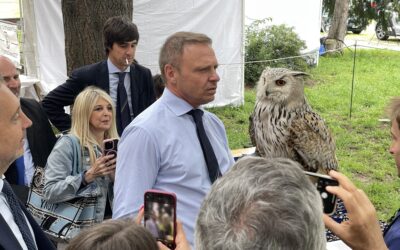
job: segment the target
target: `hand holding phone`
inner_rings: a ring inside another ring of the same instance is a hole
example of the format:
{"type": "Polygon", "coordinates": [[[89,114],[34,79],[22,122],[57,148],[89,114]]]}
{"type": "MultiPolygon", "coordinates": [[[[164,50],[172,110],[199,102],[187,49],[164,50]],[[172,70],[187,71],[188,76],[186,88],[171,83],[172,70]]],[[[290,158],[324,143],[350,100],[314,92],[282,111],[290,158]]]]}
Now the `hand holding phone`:
{"type": "Polygon", "coordinates": [[[376,210],[366,194],[363,190],[359,189],[344,175],[331,169],[329,175],[333,177],[339,181],[340,185],[334,188],[330,188],[330,190],[343,200],[344,205],[346,208],[349,219],[344,223],[339,223],[329,216],[323,215],[325,226],[329,229],[342,240],[352,249],[387,249],[378,221],[376,210]]]}
{"type": "Polygon", "coordinates": [[[111,154],[115,156],[110,159],[112,159],[116,158],[117,154],[117,149],[119,140],[118,138],[114,138],[112,139],[107,139],[103,141],[103,155],[106,156],[111,154]]]}
{"type": "Polygon", "coordinates": [[[171,249],[175,249],[176,227],[176,195],[173,193],[156,190],[147,190],[144,195],[144,223],[145,227],[149,230],[156,239],[156,240],[161,242],[169,248],[171,249]]]}
{"type": "Polygon", "coordinates": [[[323,204],[324,213],[330,215],[334,213],[336,208],[336,206],[337,196],[326,191],[326,186],[337,186],[339,185],[338,181],[327,175],[323,175],[321,174],[304,171],[306,175],[310,176],[312,181],[315,185],[320,194],[323,204]]]}

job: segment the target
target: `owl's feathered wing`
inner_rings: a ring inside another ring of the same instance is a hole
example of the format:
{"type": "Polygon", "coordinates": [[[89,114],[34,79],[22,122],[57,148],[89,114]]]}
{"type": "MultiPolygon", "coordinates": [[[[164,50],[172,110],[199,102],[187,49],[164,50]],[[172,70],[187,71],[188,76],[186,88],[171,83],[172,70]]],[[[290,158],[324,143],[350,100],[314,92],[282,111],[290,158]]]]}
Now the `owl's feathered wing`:
{"type": "Polygon", "coordinates": [[[255,130],[253,121],[254,111],[250,114],[249,119],[249,126],[248,130],[250,139],[253,146],[256,146],[255,134],[255,130]]]}
{"type": "Polygon", "coordinates": [[[313,172],[320,172],[326,174],[332,169],[337,170],[338,168],[338,164],[335,153],[336,146],[334,140],[323,119],[316,113],[309,108],[295,116],[288,128],[289,134],[288,140],[287,142],[289,147],[292,148],[297,158],[296,160],[302,164],[305,170],[313,172]]]}

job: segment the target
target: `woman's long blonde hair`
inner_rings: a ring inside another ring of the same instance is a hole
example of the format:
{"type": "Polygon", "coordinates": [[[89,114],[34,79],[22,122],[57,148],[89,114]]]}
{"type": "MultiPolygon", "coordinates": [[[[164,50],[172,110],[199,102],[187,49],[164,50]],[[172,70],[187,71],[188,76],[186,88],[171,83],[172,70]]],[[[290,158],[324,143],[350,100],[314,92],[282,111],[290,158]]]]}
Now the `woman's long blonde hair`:
{"type": "Polygon", "coordinates": [[[100,97],[109,103],[112,107],[112,114],[111,127],[106,132],[105,130],[104,139],[113,138],[118,138],[118,135],[116,127],[115,108],[112,100],[110,96],[104,91],[94,86],[90,86],[86,88],[76,97],[72,111],[71,120],[71,131],[70,133],[78,137],[83,152],[84,148],[88,148],[90,159],[91,164],[95,163],[96,157],[93,144],[102,147],[96,140],[93,134],[90,129],[90,118],[96,104],[100,97]]]}

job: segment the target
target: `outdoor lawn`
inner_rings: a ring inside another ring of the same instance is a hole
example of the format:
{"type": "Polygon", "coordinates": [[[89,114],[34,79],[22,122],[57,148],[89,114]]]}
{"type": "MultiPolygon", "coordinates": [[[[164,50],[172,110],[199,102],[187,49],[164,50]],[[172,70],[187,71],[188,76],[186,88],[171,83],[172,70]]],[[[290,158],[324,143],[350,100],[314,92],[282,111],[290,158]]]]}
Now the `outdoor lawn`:
{"type": "MultiPolygon", "coordinates": [[[[318,67],[310,69],[312,86],[306,86],[306,94],[310,104],[325,120],[336,140],[337,150],[337,156],[340,166],[340,171],[346,174],[357,186],[365,191],[376,207],[380,220],[388,220],[400,206],[400,183],[394,161],[388,150],[391,142],[390,123],[378,121],[382,118],[387,118],[384,109],[391,98],[400,94],[400,52],[381,50],[358,50],[357,52],[354,81],[354,90],[351,120],[350,116],[350,105],[352,84],[353,62],[353,52],[346,49],[343,56],[339,55],[320,58],[318,67]]],[[[225,124],[231,149],[247,147],[251,146],[248,134],[248,118],[253,108],[255,100],[255,89],[246,89],[245,96],[245,105],[241,107],[234,107],[214,108],[210,110],[220,117],[225,124]]]]}

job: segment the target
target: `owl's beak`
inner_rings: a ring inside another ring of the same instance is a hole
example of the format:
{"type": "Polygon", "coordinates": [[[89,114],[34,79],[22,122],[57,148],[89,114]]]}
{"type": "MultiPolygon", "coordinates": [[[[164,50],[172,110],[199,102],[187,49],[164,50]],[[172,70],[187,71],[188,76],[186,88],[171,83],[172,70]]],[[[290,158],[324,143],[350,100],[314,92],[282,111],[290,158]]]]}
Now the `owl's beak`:
{"type": "Polygon", "coordinates": [[[265,91],[265,95],[267,96],[271,93],[269,91],[265,91]]]}

